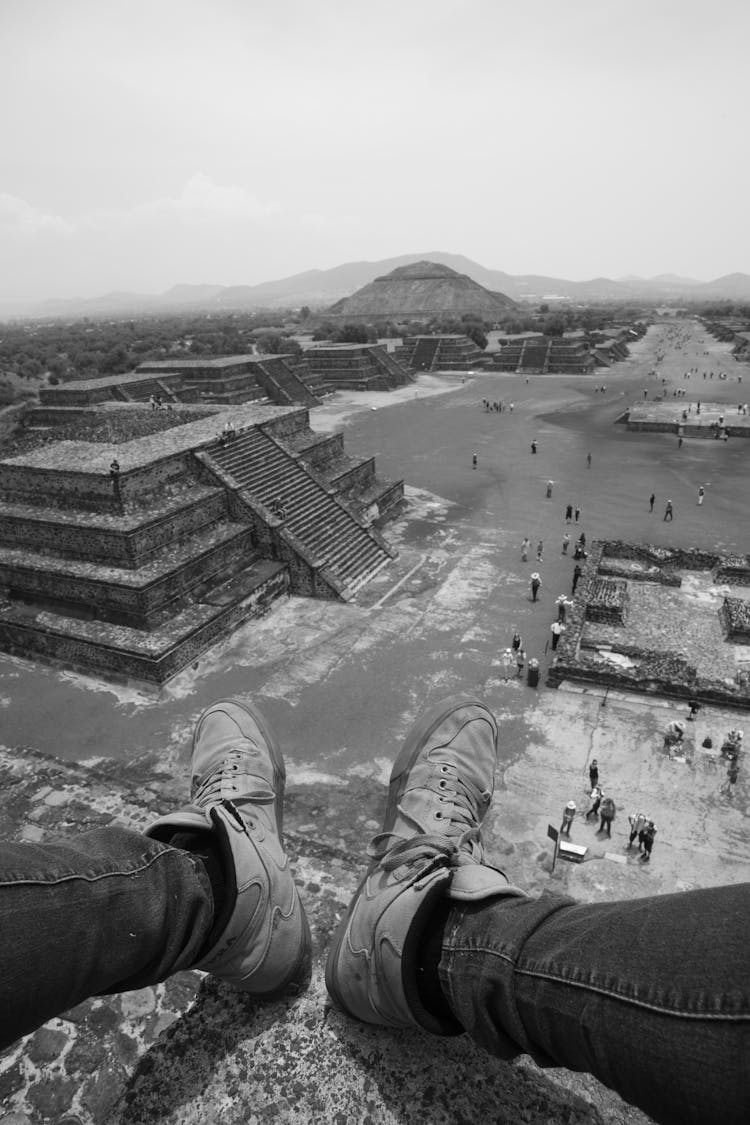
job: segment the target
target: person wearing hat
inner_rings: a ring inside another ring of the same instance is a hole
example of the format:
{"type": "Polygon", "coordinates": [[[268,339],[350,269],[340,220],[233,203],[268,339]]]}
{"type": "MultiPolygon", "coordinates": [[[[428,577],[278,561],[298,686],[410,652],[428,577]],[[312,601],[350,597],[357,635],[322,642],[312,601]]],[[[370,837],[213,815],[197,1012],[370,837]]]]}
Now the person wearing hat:
{"type": "Polygon", "coordinates": [[[577,811],[575,802],[571,800],[567,802],[567,803],[563,811],[563,818],[560,833],[570,837],[570,828],[571,826],[577,811]]]}
{"type": "Polygon", "coordinates": [[[531,583],[532,599],[535,603],[537,600],[538,591],[541,585],[541,579],[538,572],[533,572],[531,575],[531,583]]]}
{"type": "Polygon", "coordinates": [[[665,746],[668,750],[672,745],[681,744],[683,740],[685,731],[685,725],[682,721],[676,720],[672,720],[667,726],[665,734],[665,746]]]}

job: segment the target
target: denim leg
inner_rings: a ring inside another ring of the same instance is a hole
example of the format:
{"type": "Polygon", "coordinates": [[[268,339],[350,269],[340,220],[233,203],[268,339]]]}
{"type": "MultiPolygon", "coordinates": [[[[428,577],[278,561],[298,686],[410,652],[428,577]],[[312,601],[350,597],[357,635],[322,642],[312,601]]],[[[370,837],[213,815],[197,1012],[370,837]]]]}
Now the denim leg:
{"type": "Polygon", "coordinates": [[[537,899],[502,898],[453,907],[447,922],[439,970],[441,986],[453,1012],[467,1032],[490,1053],[504,1058],[525,1050],[541,1064],[589,1072],[660,1122],[678,1125],[737,1125],[750,1123],[750,885],[737,885],[613,903],[578,904],[568,897],[546,894],[537,899]]]}
{"type": "Polygon", "coordinates": [[[63,843],[0,843],[0,1049],[91,995],[143,987],[160,981],[197,961],[213,922],[214,904],[209,880],[202,862],[188,853],[123,828],[109,827],[71,838],[63,843]]]}

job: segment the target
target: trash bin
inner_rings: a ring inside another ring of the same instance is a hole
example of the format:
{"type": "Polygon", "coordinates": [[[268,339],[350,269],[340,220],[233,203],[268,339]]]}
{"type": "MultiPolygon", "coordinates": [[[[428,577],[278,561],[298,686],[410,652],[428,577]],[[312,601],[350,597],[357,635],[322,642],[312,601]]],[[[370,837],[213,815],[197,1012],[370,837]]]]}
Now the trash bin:
{"type": "Polygon", "coordinates": [[[539,662],[533,659],[529,661],[527,671],[527,682],[528,686],[535,688],[538,686],[539,678],[539,662]]]}

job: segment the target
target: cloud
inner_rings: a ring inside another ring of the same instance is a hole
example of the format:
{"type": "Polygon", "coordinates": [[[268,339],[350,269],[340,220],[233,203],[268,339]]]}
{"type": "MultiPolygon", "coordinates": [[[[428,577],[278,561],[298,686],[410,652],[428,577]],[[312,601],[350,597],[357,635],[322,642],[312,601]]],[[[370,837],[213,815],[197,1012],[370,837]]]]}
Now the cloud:
{"type": "Polygon", "coordinates": [[[19,197],[5,193],[0,193],[0,234],[14,234],[26,237],[31,237],[41,234],[54,234],[64,236],[72,234],[74,228],[62,217],[48,214],[19,197]]]}
{"type": "Polygon", "coordinates": [[[188,224],[225,220],[253,222],[263,222],[280,210],[277,203],[263,203],[243,186],[217,184],[208,176],[202,173],[195,173],[185,184],[179,195],[161,197],[143,202],[128,210],[118,211],[98,211],[79,220],[81,225],[100,229],[132,228],[150,224],[154,220],[161,222],[176,220],[188,224]]]}

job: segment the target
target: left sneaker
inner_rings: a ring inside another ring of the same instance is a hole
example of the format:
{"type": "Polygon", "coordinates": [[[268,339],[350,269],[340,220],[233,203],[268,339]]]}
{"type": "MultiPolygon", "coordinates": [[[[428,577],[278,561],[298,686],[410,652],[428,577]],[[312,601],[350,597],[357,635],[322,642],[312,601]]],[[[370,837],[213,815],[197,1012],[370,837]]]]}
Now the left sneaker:
{"type": "Polygon", "coordinates": [[[169,844],[174,836],[187,832],[212,832],[222,853],[229,901],[214,925],[214,940],[193,968],[208,971],[257,998],[270,999],[300,988],[309,976],[311,957],[310,930],[283,845],[282,827],[285,766],[275,735],[260,711],[237,700],[220,700],[206,709],[197,721],[193,741],[191,803],[179,811],[160,818],[145,833],[169,844]]]}

